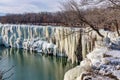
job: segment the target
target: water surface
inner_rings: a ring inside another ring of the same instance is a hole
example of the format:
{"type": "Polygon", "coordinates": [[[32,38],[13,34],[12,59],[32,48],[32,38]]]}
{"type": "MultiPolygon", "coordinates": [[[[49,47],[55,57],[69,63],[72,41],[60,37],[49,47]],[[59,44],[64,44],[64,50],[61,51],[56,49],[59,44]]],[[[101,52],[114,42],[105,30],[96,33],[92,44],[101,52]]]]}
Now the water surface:
{"type": "Polygon", "coordinates": [[[13,73],[12,77],[9,78],[9,80],[63,80],[63,77],[66,71],[73,67],[74,66],[70,63],[68,63],[66,58],[55,57],[49,56],[42,56],[34,52],[29,51],[21,49],[10,48],[6,48],[0,47],[0,56],[2,56],[2,60],[0,60],[0,70],[5,71],[9,69],[13,66],[15,66],[15,67],[4,75],[4,77],[7,77],[13,73]]]}

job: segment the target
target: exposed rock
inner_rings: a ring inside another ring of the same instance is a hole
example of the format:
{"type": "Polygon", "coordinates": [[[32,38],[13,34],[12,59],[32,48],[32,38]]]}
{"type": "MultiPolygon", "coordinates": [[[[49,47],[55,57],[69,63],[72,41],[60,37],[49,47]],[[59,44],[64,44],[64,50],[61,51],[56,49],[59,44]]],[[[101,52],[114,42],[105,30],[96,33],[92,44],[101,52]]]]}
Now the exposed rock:
{"type": "Polygon", "coordinates": [[[86,76],[82,79],[80,80],[92,80],[92,76],[86,76]]]}
{"type": "Polygon", "coordinates": [[[75,80],[82,80],[86,79],[87,78],[88,80],[88,77],[85,76],[87,76],[91,77],[91,73],[87,72],[82,72],[81,75],[75,80]],[[85,78],[85,77],[86,77],[86,78],[85,78]]]}

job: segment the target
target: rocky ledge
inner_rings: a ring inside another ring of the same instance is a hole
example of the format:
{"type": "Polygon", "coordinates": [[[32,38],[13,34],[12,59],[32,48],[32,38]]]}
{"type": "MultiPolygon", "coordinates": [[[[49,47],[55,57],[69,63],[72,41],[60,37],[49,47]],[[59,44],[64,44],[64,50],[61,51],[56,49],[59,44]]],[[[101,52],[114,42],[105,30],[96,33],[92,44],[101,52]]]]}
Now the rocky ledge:
{"type": "MultiPolygon", "coordinates": [[[[95,48],[94,49],[91,53],[87,54],[85,59],[82,61],[81,61],[80,65],[79,65],[72,69],[66,72],[64,76],[64,80],[120,80],[120,49],[119,51],[120,47],[120,38],[116,38],[116,40],[112,42],[110,41],[111,40],[106,38],[105,41],[104,41],[100,44],[104,44],[104,46],[98,46],[95,48]],[[107,43],[108,42],[110,43],[107,43]]],[[[98,44],[100,43],[99,41],[98,44]]]]}

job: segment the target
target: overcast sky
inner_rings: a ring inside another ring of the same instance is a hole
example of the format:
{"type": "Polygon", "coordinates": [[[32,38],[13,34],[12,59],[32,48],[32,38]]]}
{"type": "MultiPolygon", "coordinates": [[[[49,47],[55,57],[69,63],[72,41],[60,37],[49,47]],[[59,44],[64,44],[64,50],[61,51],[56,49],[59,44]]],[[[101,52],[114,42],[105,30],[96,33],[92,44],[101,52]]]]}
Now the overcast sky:
{"type": "MultiPolygon", "coordinates": [[[[36,12],[34,13],[46,11],[49,12],[53,12],[61,10],[60,9],[60,5],[61,7],[60,2],[68,1],[66,0],[0,0],[0,15],[4,15],[6,13],[23,13],[36,12]]],[[[97,2],[100,0],[90,0],[93,1],[97,2]]],[[[79,2],[81,0],[75,0],[79,2]]]]}
{"type": "Polygon", "coordinates": [[[65,1],[63,0],[0,0],[0,13],[18,13],[33,12],[38,12],[45,11],[52,12],[60,10],[59,9],[60,3],[59,2],[65,1]]]}

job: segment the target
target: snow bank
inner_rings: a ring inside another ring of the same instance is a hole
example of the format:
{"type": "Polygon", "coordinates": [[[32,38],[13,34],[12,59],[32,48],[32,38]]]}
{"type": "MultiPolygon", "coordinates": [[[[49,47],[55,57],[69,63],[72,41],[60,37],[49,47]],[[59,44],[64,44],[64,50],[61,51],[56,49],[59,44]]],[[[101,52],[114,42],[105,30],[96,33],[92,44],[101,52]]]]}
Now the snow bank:
{"type": "Polygon", "coordinates": [[[94,49],[93,51],[86,55],[88,57],[82,61],[81,60],[81,65],[80,63],[79,67],[80,68],[76,67],[73,69],[72,69],[65,73],[64,80],[90,80],[88,79],[93,80],[120,80],[120,47],[119,49],[120,44],[119,43],[120,39],[116,38],[113,42],[112,39],[110,39],[106,38],[102,43],[103,44],[101,47],[101,44],[95,48],[94,49]],[[81,71],[80,71],[81,69],[85,69],[81,71]],[[77,70],[78,71],[80,72],[78,74],[77,70]],[[72,75],[72,74],[76,74],[77,75],[72,75]],[[76,69],[77,71],[73,71],[76,69]],[[70,75],[70,79],[69,77],[70,75]]]}

